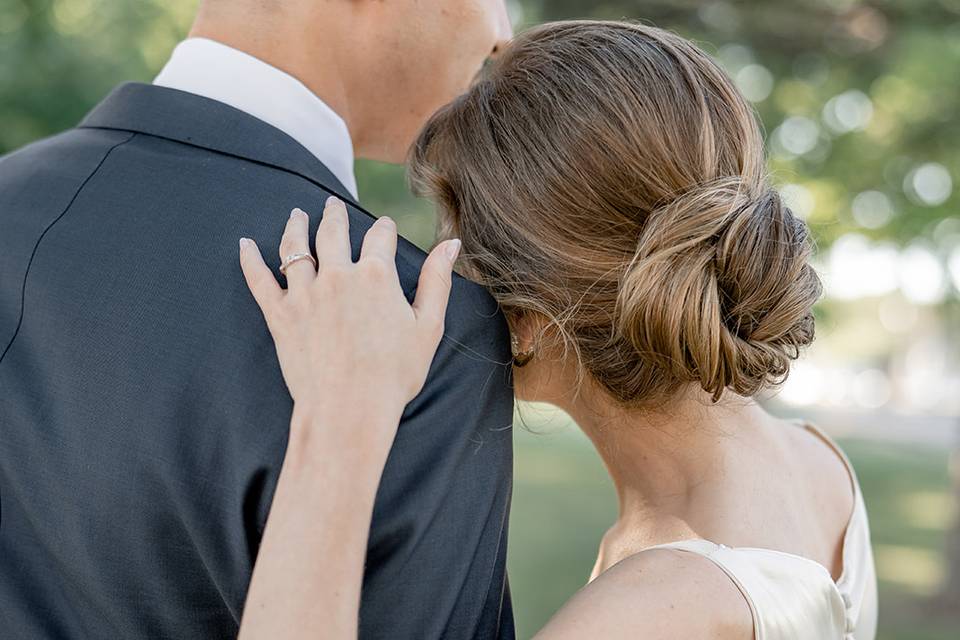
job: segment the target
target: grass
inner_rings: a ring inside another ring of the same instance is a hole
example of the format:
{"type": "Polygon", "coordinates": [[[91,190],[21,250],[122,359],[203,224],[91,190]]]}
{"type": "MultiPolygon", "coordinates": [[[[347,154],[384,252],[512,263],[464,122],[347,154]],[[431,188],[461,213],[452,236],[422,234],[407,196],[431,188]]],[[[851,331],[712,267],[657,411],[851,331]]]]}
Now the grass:
{"type": "MultiPolygon", "coordinates": [[[[531,426],[537,433],[518,427],[516,434],[516,470],[509,559],[510,577],[519,638],[530,638],[565,601],[583,585],[592,568],[599,538],[616,516],[616,500],[603,466],[585,438],[574,428],[560,421],[544,430],[540,423],[531,426]]],[[[953,614],[930,614],[927,601],[937,590],[944,575],[944,535],[956,510],[950,497],[947,452],[924,447],[852,440],[841,442],[857,470],[870,515],[880,587],[880,620],[878,640],[955,640],[960,637],[960,602],[953,614]]]]}

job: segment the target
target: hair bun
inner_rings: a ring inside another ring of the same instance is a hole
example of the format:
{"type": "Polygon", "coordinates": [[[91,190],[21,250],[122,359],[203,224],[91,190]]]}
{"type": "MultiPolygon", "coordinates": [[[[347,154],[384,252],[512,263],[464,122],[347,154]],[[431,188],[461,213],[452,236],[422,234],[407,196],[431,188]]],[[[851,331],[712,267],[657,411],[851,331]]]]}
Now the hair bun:
{"type": "Polygon", "coordinates": [[[805,223],[795,217],[772,189],[756,195],[738,178],[727,178],[693,188],[653,211],[644,226],[635,253],[623,275],[618,301],[618,329],[640,354],[678,382],[696,382],[717,400],[728,387],[740,395],[752,395],[764,386],[781,383],[801,348],[811,343],[815,334],[812,307],[821,294],[821,282],[808,262],[812,248],[805,223]]]}

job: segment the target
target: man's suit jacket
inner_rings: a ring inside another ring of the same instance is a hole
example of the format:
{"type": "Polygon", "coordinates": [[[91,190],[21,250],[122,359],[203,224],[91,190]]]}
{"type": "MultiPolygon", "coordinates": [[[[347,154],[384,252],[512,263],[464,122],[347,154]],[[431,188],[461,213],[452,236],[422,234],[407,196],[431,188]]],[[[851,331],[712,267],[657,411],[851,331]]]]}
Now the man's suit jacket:
{"type": "MultiPolygon", "coordinates": [[[[290,210],[297,205],[311,213],[311,238],[329,193],[348,201],[354,252],[373,220],[315,157],[281,131],[222,103],[167,88],[129,83],[118,88],[76,128],[0,158],[0,637],[6,639],[235,638],[247,588],[284,452],[292,407],[267,328],[238,268],[238,238],[253,237],[278,277],[276,248],[290,210]]],[[[512,619],[505,572],[507,521],[510,498],[512,397],[507,329],[494,301],[476,284],[455,276],[445,335],[423,392],[406,408],[375,505],[361,609],[361,638],[405,639],[513,637],[512,619]]],[[[396,260],[402,286],[412,300],[424,253],[401,239],[396,260]]]]}

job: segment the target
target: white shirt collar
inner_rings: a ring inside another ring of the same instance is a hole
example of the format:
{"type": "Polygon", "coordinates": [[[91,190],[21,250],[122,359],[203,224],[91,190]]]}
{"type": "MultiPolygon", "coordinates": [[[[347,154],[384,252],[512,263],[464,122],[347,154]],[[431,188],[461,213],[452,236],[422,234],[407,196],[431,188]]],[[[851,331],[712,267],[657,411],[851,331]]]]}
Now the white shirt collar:
{"type": "Polygon", "coordinates": [[[155,80],[154,84],[184,91],[219,101],[245,112],[279,129],[294,139],[320,160],[349,191],[357,199],[353,147],[349,131],[343,119],[296,78],[244,52],[206,38],[190,38],[180,43],[174,50],[170,59],[155,80]]]}

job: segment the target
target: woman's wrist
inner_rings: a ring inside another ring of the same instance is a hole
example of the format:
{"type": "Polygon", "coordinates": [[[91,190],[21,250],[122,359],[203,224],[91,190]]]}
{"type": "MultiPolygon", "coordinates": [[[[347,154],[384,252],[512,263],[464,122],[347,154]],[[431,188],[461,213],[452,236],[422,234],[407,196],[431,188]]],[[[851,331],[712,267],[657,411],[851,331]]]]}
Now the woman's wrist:
{"type": "Polygon", "coordinates": [[[357,613],[369,530],[379,482],[403,407],[349,401],[344,395],[329,394],[318,402],[295,402],[286,456],[277,485],[251,586],[243,627],[249,638],[314,637],[356,638],[357,613]]]}
{"type": "Polygon", "coordinates": [[[342,463],[348,467],[352,465],[370,465],[382,467],[392,444],[404,407],[401,403],[389,401],[382,397],[367,398],[352,400],[344,395],[326,394],[316,400],[295,402],[288,444],[288,458],[299,458],[303,455],[304,461],[323,459],[327,463],[342,463]],[[330,455],[335,450],[336,456],[330,455]]]}

